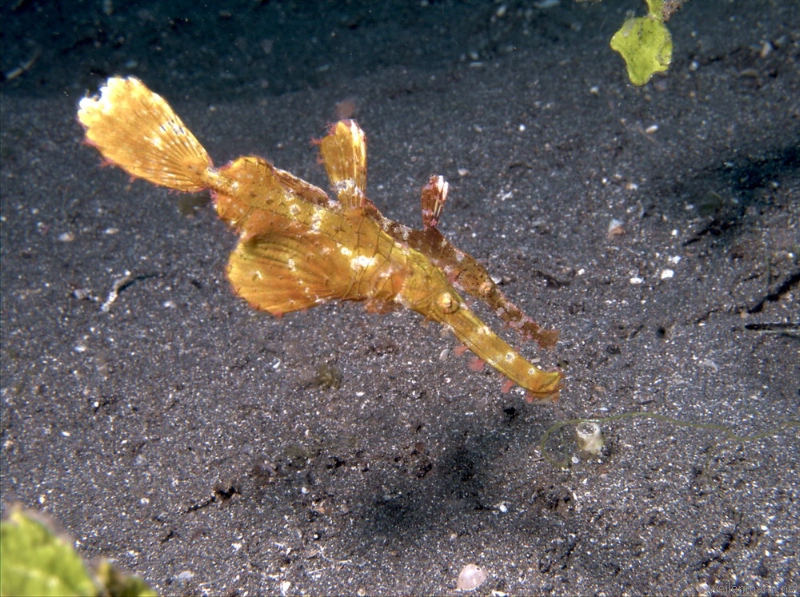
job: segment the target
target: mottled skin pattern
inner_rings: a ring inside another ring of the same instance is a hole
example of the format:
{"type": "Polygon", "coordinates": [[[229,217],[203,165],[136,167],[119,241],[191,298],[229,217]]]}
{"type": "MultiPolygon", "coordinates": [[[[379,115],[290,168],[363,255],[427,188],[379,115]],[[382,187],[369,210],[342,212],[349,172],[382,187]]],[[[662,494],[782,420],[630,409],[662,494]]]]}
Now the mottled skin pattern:
{"type": "Polygon", "coordinates": [[[236,293],[255,307],[279,315],[336,299],[365,301],[368,310],[381,313],[402,305],[448,327],[471,351],[528,391],[528,401],[556,398],[564,376],[558,371],[546,372],[529,363],[470,311],[455,286],[484,301],[526,338],[551,347],[557,334],[540,328],[504,297],[483,267],[470,256],[456,249],[435,229],[449,188],[441,177],[432,177],[422,192],[423,230],[413,230],[385,218],[363,193],[366,185],[366,144],[362,130],[353,121],[339,121],[319,143],[321,155],[338,200],[333,200],[322,190],[256,157],[243,157],[222,168],[214,168],[208,154],[162,98],[133,78],[110,78],[98,97],[81,100],[78,117],[86,130],[86,139],[109,161],[135,176],[169,188],[184,191],[211,190],[219,216],[240,233],[240,240],[229,259],[228,276],[236,293]]]}

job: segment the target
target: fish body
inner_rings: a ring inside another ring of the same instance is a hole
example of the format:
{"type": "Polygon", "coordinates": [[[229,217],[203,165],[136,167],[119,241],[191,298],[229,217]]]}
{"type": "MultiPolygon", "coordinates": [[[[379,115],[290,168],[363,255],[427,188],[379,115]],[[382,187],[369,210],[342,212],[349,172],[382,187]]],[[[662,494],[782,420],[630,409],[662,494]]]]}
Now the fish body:
{"type": "Polygon", "coordinates": [[[467,305],[456,287],[488,303],[496,313],[525,337],[548,347],[555,343],[556,333],[542,329],[505,298],[484,268],[470,256],[453,247],[436,228],[449,188],[441,177],[433,176],[422,190],[423,230],[414,230],[385,218],[366,196],[366,140],[356,122],[346,120],[336,123],[318,145],[336,197],[332,198],[324,191],[258,157],[243,157],[216,169],[206,151],[164,100],[137,79],[113,77],[101,89],[100,97],[82,99],[77,117],[86,130],[86,140],[108,160],[134,176],[175,190],[195,192],[210,189],[218,216],[240,233],[240,239],[229,260],[227,274],[235,292],[255,307],[277,316],[334,300],[364,301],[369,311],[384,312],[403,305],[450,329],[470,350],[527,391],[529,401],[556,398],[564,377],[560,371],[545,372],[527,361],[479,319],[467,305]]]}

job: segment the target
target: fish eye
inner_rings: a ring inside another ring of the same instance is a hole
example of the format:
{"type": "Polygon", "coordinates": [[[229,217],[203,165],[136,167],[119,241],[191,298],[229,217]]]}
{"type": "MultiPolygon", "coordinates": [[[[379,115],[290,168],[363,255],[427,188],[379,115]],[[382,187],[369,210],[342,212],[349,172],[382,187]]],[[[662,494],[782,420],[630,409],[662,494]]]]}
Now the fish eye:
{"type": "Polygon", "coordinates": [[[459,307],[458,303],[455,299],[452,294],[448,292],[445,292],[440,294],[437,298],[437,304],[443,313],[449,314],[455,312],[459,307]]]}

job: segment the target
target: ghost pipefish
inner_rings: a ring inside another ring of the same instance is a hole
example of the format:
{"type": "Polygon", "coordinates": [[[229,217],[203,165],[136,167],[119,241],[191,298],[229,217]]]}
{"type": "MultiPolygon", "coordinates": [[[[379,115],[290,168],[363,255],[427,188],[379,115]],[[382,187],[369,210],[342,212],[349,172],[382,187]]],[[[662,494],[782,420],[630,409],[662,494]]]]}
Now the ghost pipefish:
{"type": "Polygon", "coordinates": [[[77,117],[85,129],[85,140],[107,160],[133,176],[167,188],[187,192],[210,190],[218,216],[239,233],[240,239],[229,259],[227,274],[235,292],[254,307],[277,316],[334,300],[364,301],[368,312],[385,312],[402,305],[450,329],[472,352],[526,390],[528,402],[556,398],[564,377],[560,371],[544,371],[523,358],[475,315],[455,288],[486,302],[498,315],[526,339],[533,339],[546,348],[555,345],[557,332],[542,329],[504,296],[481,264],[448,242],[436,227],[449,189],[442,176],[433,176],[422,190],[423,230],[414,230],[387,219],[366,196],[366,141],[362,129],[352,120],[338,121],[317,144],[336,197],[331,199],[325,191],[257,157],[241,157],[221,168],[215,168],[208,154],[163,98],[151,91],[139,79],[112,77],[102,86],[99,96],[82,98],[77,117]]]}

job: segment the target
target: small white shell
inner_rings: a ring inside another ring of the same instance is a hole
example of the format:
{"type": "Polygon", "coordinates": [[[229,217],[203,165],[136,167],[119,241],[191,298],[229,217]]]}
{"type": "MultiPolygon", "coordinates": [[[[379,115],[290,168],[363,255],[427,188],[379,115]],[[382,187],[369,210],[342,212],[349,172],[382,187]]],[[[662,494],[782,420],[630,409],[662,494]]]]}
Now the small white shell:
{"type": "Polygon", "coordinates": [[[592,456],[598,456],[604,447],[605,442],[600,425],[593,421],[585,421],[576,426],[576,431],[578,446],[581,451],[587,453],[592,456]]]}
{"type": "Polygon", "coordinates": [[[458,576],[456,589],[459,591],[471,591],[482,585],[487,580],[487,574],[483,569],[475,564],[467,564],[461,571],[458,576]]]}

